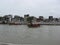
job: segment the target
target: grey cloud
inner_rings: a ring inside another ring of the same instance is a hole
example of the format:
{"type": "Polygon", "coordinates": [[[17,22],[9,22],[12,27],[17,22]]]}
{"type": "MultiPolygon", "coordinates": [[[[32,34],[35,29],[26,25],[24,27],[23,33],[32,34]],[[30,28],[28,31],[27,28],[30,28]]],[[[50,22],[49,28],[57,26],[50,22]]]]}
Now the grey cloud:
{"type": "Polygon", "coordinates": [[[60,13],[60,2],[59,4],[60,1],[58,0],[0,0],[0,14],[2,14],[2,15],[11,13],[12,14],[17,14],[22,16],[26,13],[30,13],[29,14],[39,17],[37,16],[42,15],[46,17],[50,15],[52,15],[56,17],[56,15],[59,16],[60,15],[59,11],[60,13]]]}

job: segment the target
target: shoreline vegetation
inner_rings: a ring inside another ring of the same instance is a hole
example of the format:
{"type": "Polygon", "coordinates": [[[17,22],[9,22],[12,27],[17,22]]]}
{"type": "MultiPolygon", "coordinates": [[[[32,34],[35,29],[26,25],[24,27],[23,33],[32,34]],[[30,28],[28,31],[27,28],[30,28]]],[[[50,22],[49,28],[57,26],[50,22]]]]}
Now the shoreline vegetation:
{"type": "Polygon", "coordinates": [[[54,18],[53,16],[49,16],[48,19],[43,17],[44,16],[39,16],[38,18],[34,16],[30,16],[29,14],[25,14],[24,17],[23,17],[16,15],[13,17],[10,13],[9,15],[6,15],[2,16],[4,17],[0,16],[0,24],[4,24],[13,25],[27,25],[29,23],[35,24],[46,25],[60,25],[60,18],[54,18]]]}

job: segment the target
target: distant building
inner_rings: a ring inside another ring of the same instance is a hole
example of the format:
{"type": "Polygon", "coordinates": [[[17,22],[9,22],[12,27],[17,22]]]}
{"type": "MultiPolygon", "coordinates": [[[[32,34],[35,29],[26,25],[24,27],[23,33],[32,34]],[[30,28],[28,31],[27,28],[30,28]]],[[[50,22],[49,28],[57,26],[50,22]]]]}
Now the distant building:
{"type": "Polygon", "coordinates": [[[24,23],[27,24],[27,19],[29,16],[29,14],[25,14],[27,15],[24,15],[24,23]]]}
{"type": "Polygon", "coordinates": [[[58,22],[60,20],[57,18],[53,18],[55,19],[53,20],[58,22]]]}
{"type": "Polygon", "coordinates": [[[53,16],[49,16],[49,19],[53,19],[53,16]]]}
{"type": "Polygon", "coordinates": [[[8,14],[10,15],[7,15],[3,16],[3,22],[7,22],[7,23],[11,22],[12,16],[13,15],[8,14]]]}
{"type": "Polygon", "coordinates": [[[44,17],[43,16],[39,16],[40,21],[43,21],[44,19],[44,17]]]}
{"type": "Polygon", "coordinates": [[[44,19],[43,23],[44,22],[49,22],[49,19],[44,19]]]}
{"type": "Polygon", "coordinates": [[[29,17],[29,14],[25,14],[24,16],[25,18],[29,17]]]}
{"type": "Polygon", "coordinates": [[[0,21],[4,20],[3,19],[3,17],[0,17],[0,21]]]}
{"type": "Polygon", "coordinates": [[[20,17],[20,21],[24,21],[24,18],[22,17],[20,17]]]}
{"type": "Polygon", "coordinates": [[[22,17],[20,17],[20,23],[23,24],[24,24],[24,18],[22,17]]]}
{"type": "Polygon", "coordinates": [[[15,15],[13,19],[12,17],[12,22],[15,22],[13,23],[17,22],[21,24],[24,24],[24,18],[17,15],[15,15]]]}
{"type": "Polygon", "coordinates": [[[53,21],[53,16],[49,16],[49,21],[53,21]]]}
{"type": "Polygon", "coordinates": [[[33,19],[33,22],[36,22],[37,20],[37,18],[35,16],[33,19]]]}
{"type": "Polygon", "coordinates": [[[2,23],[3,19],[3,17],[0,17],[0,25],[2,23]]]}
{"type": "Polygon", "coordinates": [[[14,17],[15,21],[20,21],[20,16],[16,15],[14,17]]]}
{"type": "Polygon", "coordinates": [[[37,22],[40,22],[41,21],[38,17],[37,20],[37,22]]]}
{"type": "Polygon", "coordinates": [[[60,23],[60,18],[58,18],[58,19],[60,23]]]}

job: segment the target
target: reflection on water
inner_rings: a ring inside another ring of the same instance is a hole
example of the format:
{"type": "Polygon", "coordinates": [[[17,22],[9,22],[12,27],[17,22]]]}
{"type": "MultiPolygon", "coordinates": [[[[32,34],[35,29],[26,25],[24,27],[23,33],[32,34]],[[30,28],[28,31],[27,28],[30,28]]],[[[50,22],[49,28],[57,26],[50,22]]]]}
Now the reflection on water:
{"type": "Polygon", "coordinates": [[[0,25],[0,42],[4,42],[13,43],[26,44],[39,44],[46,45],[44,44],[49,45],[55,45],[60,44],[60,26],[48,26],[44,25],[38,28],[29,28],[25,25],[16,25],[18,26],[14,25],[0,25]]]}

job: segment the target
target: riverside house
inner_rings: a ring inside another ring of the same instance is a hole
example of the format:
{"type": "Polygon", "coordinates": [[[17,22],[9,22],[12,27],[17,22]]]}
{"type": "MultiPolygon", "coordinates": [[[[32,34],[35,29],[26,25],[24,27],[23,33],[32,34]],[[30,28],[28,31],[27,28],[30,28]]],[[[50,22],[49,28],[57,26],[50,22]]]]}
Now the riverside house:
{"type": "Polygon", "coordinates": [[[6,24],[4,23],[8,24],[10,21],[11,23],[12,15],[8,14],[10,15],[7,15],[3,16],[3,22],[2,23],[6,24]]]}
{"type": "Polygon", "coordinates": [[[15,14],[14,19],[13,17],[10,23],[11,24],[20,24],[18,25],[24,24],[24,18],[16,15],[15,14]]]}
{"type": "Polygon", "coordinates": [[[0,24],[2,24],[3,18],[4,17],[0,16],[0,24]]]}

